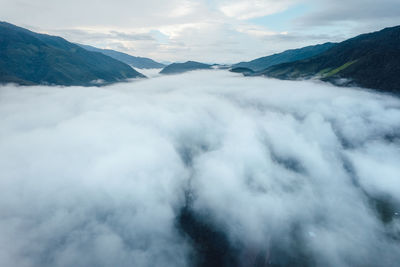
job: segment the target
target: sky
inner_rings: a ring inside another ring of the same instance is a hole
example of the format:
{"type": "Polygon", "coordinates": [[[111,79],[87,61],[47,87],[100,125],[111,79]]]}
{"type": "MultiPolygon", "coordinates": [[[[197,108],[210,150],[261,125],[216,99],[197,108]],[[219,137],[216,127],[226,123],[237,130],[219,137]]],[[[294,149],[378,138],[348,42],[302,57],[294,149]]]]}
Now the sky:
{"type": "Polygon", "coordinates": [[[330,41],[341,41],[359,34],[400,24],[400,1],[396,0],[250,0],[148,0],[144,1],[130,0],[88,0],[84,1],[68,0],[0,0],[0,19],[36,31],[61,36],[70,41],[91,45],[101,48],[115,49],[132,55],[149,57],[159,61],[178,61],[195,60],[210,63],[232,63],[256,58],[289,49],[330,41]]]}

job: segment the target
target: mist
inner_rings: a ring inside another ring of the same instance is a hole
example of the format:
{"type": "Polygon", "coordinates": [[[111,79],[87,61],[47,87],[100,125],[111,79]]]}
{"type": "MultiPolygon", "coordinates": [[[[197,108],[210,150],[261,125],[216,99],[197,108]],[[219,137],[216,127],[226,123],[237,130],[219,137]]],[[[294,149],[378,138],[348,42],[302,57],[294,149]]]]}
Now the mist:
{"type": "Polygon", "coordinates": [[[360,88],[342,88],[314,81],[282,81],[254,77],[248,78],[222,70],[192,72],[180,75],[160,77],[102,87],[55,87],[45,86],[23,87],[8,85],[0,87],[0,266],[34,267],[39,266],[277,266],[393,266],[400,261],[400,99],[360,88]]]}

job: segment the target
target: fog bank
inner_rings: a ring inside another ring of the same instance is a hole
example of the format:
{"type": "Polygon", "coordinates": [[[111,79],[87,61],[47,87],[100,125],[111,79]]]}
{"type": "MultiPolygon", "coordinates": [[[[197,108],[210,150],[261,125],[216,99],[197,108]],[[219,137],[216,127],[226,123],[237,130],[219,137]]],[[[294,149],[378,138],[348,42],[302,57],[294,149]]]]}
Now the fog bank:
{"type": "Polygon", "coordinates": [[[0,266],[253,266],[395,266],[400,260],[400,99],[356,88],[338,88],[324,83],[283,81],[260,78],[249,78],[223,71],[201,71],[118,84],[102,88],[68,87],[16,87],[12,85],[0,87],[0,266]]]}

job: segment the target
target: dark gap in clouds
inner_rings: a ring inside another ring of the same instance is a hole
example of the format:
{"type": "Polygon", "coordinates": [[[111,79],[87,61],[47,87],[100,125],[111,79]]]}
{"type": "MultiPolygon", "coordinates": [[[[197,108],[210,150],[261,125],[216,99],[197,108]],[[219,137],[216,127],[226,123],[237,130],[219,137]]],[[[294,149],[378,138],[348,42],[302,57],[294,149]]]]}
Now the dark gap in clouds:
{"type": "Polygon", "coordinates": [[[193,251],[190,257],[190,265],[200,267],[220,267],[239,266],[238,257],[239,250],[233,246],[224,232],[220,230],[213,224],[213,220],[205,215],[197,214],[193,211],[189,204],[182,208],[177,218],[177,226],[183,236],[189,239],[193,251]]]}
{"type": "Polygon", "coordinates": [[[270,147],[271,151],[270,155],[273,161],[285,168],[295,173],[298,173],[303,175],[307,175],[307,171],[300,160],[294,157],[280,155],[272,150],[274,149],[270,147]]]}
{"type": "Polygon", "coordinates": [[[394,131],[385,135],[384,136],[384,140],[386,140],[388,142],[393,144],[394,145],[399,145],[400,143],[400,128],[397,130],[392,130],[394,131]]]}
{"type": "Polygon", "coordinates": [[[189,168],[192,167],[193,163],[195,157],[201,154],[209,152],[212,148],[210,144],[204,143],[193,144],[188,140],[183,139],[182,142],[177,149],[177,152],[181,158],[183,163],[185,164],[185,166],[189,168]]]}
{"type": "MultiPolygon", "coordinates": [[[[395,219],[397,210],[400,209],[400,203],[396,203],[396,200],[389,196],[385,195],[372,195],[367,191],[363,188],[359,181],[359,178],[354,167],[348,158],[344,156],[342,157],[343,167],[348,174],[354,187],[356,187],[365,198],[369,206],[372,211],[377,217],[380,220],[386,225],[393,221],[395,219]]],[[[390,233],[389,235],[395,236],[395,233],[390,233]]]]}
{"type": "Polygon", "coordinates": [[[368,195],[366,192],[366,195],[372,208],[374,209],[377,214],[379,218],[384,224],[388,224],[392,222],[396,216],[395,217],[395,212],[399,209],[400,205],[393,198],[386,196],[374,196],[368,195]]]}
{"type": "Polygon", "coordinates": [[[249,266],[258,267],[277,266],[295,266],[304,267],[317,266],[311,252],[308,248],[302,235],[304,234],[301,224],[295,223],[291,226],[289,232],[283,236],[271,236],[269,242],[261,246],[253,246],[249,244],[235,242],[229,239],[224,230],[219,226],[214,223],[214,219],[205,211],[201,212],[197,212],[192,209],[190,199],[181,210],[177,218],[177,228],[186,239],[187,237],[192,248],[192,253],[190,256],[190,265],[200,267],[229,267],[236,266],[240,267],[249,266]]]}

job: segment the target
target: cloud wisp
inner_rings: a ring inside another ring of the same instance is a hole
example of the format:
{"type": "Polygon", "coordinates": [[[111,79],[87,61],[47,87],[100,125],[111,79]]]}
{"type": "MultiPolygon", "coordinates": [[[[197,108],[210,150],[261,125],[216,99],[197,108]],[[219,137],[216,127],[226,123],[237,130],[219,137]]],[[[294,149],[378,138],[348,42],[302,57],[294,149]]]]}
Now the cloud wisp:
{"type": "Polygon", "coordinates": [[[399,24],[400,5],[398,0],[278,0],[248,0],[244,1],[234,0],[149,0],[145,1],[131,0],[103,0],[99,1],[89,0],[83,2],[78,0],[63,1],[43,0],[34,2],[26,0],[0,0],[0,17],[6,21],[39,32],[62,36],[72,42],[81,43],[98,47],[118,50],[136,56],[149,57],[159,61],[183,61],[192,60],[209,63],[234,63],[245,61],[295,48],[326,42],[339,42],[363,33],[379,30],[385,27],[391,27],[399,24]]]}
{"type": "Polygon", "coordinates": [[[282,81],[260,78],[246,78],[223,71],[203,71],[97,88],[67,87],[16,87],[11,85],[0,87],[0,195],[0,266],[200,266],[206,263],[222,266],[313,266],[391,266],[400,260],[399,240],[400,236],[400,166],[400,102],[398,98],[358,89],[340,88],[321,83],[282,81]]]}

